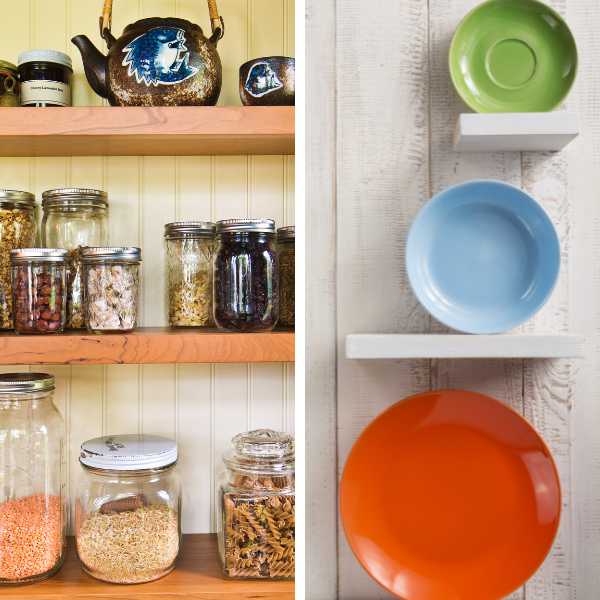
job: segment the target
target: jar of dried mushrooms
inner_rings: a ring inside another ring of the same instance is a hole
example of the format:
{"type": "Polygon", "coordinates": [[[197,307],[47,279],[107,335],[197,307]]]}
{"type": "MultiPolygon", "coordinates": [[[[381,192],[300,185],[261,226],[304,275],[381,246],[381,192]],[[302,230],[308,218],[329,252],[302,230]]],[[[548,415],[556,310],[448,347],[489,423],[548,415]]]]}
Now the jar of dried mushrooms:
{"type": "Polygon", "coordinates": [[[133,434],[100,437],[85,442],[81,445],[80,462],[85,474],[80,483],[75,506],[75,535],[77,552],[83,568],[89,575],[104,581],[121,584],[143,583],[160,578],[172,571],[180,549],[181,535],[180,519],[181,509],[181,490],[176,465],[178,455],[176,441],[158,436],[133,434]]]}
{"type": "Polygon", "coordinates": [[[140,248],[132,247],[90,247],[81,249],[81,258],[84,269],[83,277],[84,287],[84,317],[86,326],[89,331],[100,333],[132,331],[137,325],[141,254],[140,248]]]}
{"type": "Polygon", "coordinates": [[[295,571],[295,495],[294,472],[294,441],[291,435],[267,429],[262,429],[240,434],[232,439],[232,450],[224,457],[225,471],[220,488],[220,498],[217,521],[219,550],[225,575],[232,578],[293,579],[295,571]]]}
{"type": "Polygon", "coordinates": [[[28,248],[36,245],[36,229],[35,199],[33,194],[22,191],[0,189],[0,329],[13,329],[11,262],[10,256],[11,250],[18,248],[28,248]]]}
{"type": "Polygon", "coordinates": [[[192,221],[194,222],[176,222],[165,225],[165,235],[167,255],[169,310],[169,324],[173,327],[207,327],[214,326],[212,303],[212,266],[215,232],[215,224],[210,222],[192,221]]]}
{"type": "Polygon", "coordinates": [[[279,320],[278,324],[284,327],[294,328],[295,322],[295,226],[288,226],[277,229],[279,268],[279,320]]]}
{"type": "Polygon", "coordinates": [[[14,316],[14,330],[20,334],[39,334],[58,333],[64,331],[66,320],[66,263],[67,251],[63,249],[45,248],[24,248],[11,251],[14,316]]]}
{"type": "Polygon", "coordinates": [[[275,244],[275,222],[271,219],[232,219],[217,222],[217,245],[214,262],[214,313],[216,324],[221,328],[234,331],[251,332],[272,330],[277,323],[279,315],[279,294],[278,289],[279,279],[277,254],[275,244]]]}
{"type": "Polygon", "coordinates": [[[67,275],[67,329],[84,329],[82,277],[82,270],[80,252],[82,247],[93,246],[105,246],[108,242],[108,207],[107,194],[99,190],[79,188],[52,189],[43,193],[42,245],[63,248],[69,251],[67,275]]]}

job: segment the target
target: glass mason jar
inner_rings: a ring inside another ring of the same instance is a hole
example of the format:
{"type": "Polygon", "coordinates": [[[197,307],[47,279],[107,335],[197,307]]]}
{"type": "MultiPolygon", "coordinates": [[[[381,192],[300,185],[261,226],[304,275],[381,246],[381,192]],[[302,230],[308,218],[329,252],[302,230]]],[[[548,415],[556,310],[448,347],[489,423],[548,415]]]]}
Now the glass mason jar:
{"type": "Polygon", "coordinates": [[[214,260],[214,315],[216,324],[221,328],[230,330],[247,332],[273,330],[279,318],[278,263],[275,245],[275,225],[272,219],[236,219],[217,222],[217,247],[214,260]]]}
{"type": "Polygon", "coordinates": [[[279,296],[280,300],[279,309],[279,319],[278,324],[284,327],[294,328],[295,322],[295,226],[281,227],[277,231],[279,270],[279,296]]]}
{"type": "Polygon", "coordinates": [[[226,577],[237,578],[293,579],[295,571],[295,494],[294,471],[294,442],[291,435],[267,429],[262,429],[236,435],[232,440],[232,450],[224,457],[225,471],[221,478],[217,520],[219,551],[226,577]]]}
{"type": "Polygon", "coordinates": [[[65,550],[66,512],[65,485],[65,427],[63,419],[53,404],[54,377],[48,374],[27,372],[0,374],[0,585],[35,581],[49,577],[61,568],[65,550]]]}
{"type": "Polygon", "coordinates": [[[14,329],[19,334],[42,334],[63,332],[66,321],[66,263],[67,251],[62,249],[44,248],[24,248],[11,251],[12,276],[14,311],[14,329]]]}
{"type": "Polygon", "coordinates": [[[135,435],[107,436],[86,441],[81,446],[80,462],[86,475],[80,481],[75,507],[75,532],[77,552],[84,571],[96,578],[107,582],[127,584],[151,581],[166,575],[173,569],[181,544],[181,490],[176,468],[177,448],[175,441],[157,436],[135,435]]]}
{"type": "Polygon", "coordinates": [[[98,190],[79,188],[51,189],[43,193],[42,246],[63,248],[69,251],[67,274],[67,328],[74,329],[84,328],[83,306],[83,296],[81,280],[82,274],[80,251],[82,247],[93,246],[105,246],[108,242],[108,208],[107,193],[98,190]]]}
{"type": "Polygon", "coordinates": [[[212,303],[212,265],[214,245],[215,223],[194,221],[195,222],[176,222],[165,225],[165,234],[167,257],[169,310],[169,324],[173,327],[207,327],[214,326],[212,303]]]}
{"type": "Polygon", "coordinates": [[[0,190],[0,329],[13,329],[11,269],[11,261],[10,254],[12,249],[36,246],[36,229],[35,199],[33,195],[27,192],[14,190],[0,190]]]}
{"type": "Polygon", "coordinates": [[[88,330],[96,333],[109,332],[123,332],[132,331],[137,326],[141,251],[138,247],[90,247],[81,249],[81,257],[84,269],[83,277],[84,285],[84,311],[85,323],[88,330]]]}

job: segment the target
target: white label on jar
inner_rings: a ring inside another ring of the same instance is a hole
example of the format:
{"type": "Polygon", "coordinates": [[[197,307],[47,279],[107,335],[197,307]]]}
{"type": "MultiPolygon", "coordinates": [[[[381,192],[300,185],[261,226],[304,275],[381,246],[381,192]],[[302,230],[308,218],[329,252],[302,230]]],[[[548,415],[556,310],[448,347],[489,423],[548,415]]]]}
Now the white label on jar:
{"type": "Polygon", "coordinates": [[[34,80],[32,81],[26,81],[21,83],[21,106],[28,106],[42,104],[53,104],[61,106],[71,106],[71,95],[70,86],[64,83],[47,80],[34,80]]]}

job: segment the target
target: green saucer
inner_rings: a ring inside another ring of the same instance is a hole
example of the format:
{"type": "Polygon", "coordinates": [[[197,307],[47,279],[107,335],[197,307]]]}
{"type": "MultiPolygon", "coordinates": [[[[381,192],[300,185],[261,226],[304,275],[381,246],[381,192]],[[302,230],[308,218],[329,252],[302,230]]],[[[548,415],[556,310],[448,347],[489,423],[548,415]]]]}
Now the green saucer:
{"type": "Polygon", "coordinates": [[[535,0],[489,0],[468,13],[456,30],[450,49],[449,58],[450,73],[455,89],[468,106],[478,112],[541,112],[553,110],[565,99],[574,81],[577,68],[577,50],[573,35],[564,21],[554,10],[535,0]]]}

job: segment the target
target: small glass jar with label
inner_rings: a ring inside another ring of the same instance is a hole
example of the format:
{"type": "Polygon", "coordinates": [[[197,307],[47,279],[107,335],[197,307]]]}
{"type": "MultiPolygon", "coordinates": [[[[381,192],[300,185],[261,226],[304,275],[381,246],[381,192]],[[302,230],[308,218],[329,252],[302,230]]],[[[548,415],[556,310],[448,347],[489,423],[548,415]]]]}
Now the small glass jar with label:
{"type": "Polygon", "coordinates": [[[224,457],[225,473],[221,476],[219,501],[217,509],[217,529],[219,552],[226,577],[242,579],[293,579],[295,574],[295,482],[294,441],[291,435],[267,429],[261,429],[239,434],[232,439],[231,449],[224,457]]]}
{"type": "Polygon", "coordinates": [[[88,330],[95,333],[128,332],[136,328],[138,317],[138,304],[140,277],[141,249],[136,247],[90,247],[81,249],[81,257],[83,265],[84,305],[85,324],[88,330]]]}
{"type": "Polygon", "coordinates": [[[71,58],[65,53],[53,50],[30,50],[20,54],[18,58],[18,67],[20,83],[20,101],[22,107],[62,107],[71,106],[71,82],[73,71],[71,58]]]}
{"type": "Polygon", "coordinates": [[[37,334],[58,333],[64,331],[66,320],[66,261],[67,251],[63,249],[37,248],[24,248],[11,251],[14,322],[15,332],[21,334],[37,334]]]}
{"type": "Polygon", "coordinates": [[[68,250],[67,289],[67,329],[84,329],[81,253],[81,248],[90,246],[97,247],[106,245],[108,241],[108,202],[106,192],[92,189],[76,188],[45,190],[43,196],[42,244],[49,247],[58,247],[68,250]]]}
{"type": "Polygon", "coordinates": [[[112,583],[123,584],[143,583],[160,578],[172,571],[181,546],[181,491],[177,468],[177,446],[174,440],[153,435],[134,434],[101,437],[84,442],[81,446],[80,461],[84,474],[80,481],[75,507],[75,533],[77,552],[84,571],[95,578],[112,583]]]}

